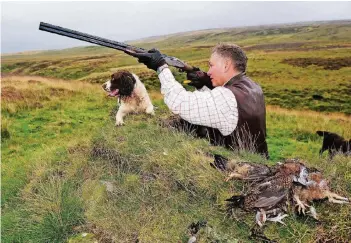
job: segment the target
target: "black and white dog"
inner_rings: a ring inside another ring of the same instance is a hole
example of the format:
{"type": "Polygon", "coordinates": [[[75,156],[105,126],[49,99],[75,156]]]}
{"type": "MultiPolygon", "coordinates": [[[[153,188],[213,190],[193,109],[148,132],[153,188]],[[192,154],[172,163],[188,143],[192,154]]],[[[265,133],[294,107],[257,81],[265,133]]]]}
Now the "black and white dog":
{"type": "Polygon", "coordinates": [[[154,115],[154,108],[151,101],[149,96],[145,87],[138,77],[138,76],[134,74],[127,71],[119,71],[111,75],[111,80],[105,82],[102,86],[105,91],[109,93],[109,96],[114,97],[118,97],[121,104],[116,115],[116,125],[119,126],[124,124],[123,117],[130,113],[135,113],[144,112],[148,114],[154,115]]]}

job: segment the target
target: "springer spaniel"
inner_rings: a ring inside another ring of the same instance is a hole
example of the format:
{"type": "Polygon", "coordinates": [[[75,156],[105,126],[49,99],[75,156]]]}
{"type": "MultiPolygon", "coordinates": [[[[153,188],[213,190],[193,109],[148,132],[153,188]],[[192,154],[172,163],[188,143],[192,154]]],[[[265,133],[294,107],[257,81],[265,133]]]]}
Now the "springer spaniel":
{"type": "Polygon", "coordinates": [[[154,115],[154,108],[152,104],[149,96],[145,87],[138,77],[138,76],[134,74],[127,71],[119,71],[111,75],[111,80],[105,82],[102,86],[105,91],[109,93],[108,96],[114,97],[118,97],[121,104],[116,115],[116,125],[119,126],[124,124],[123,117],[128,114],[133,112],[137,113],[140,112],[144,112],[148,114],[154,115]]]}

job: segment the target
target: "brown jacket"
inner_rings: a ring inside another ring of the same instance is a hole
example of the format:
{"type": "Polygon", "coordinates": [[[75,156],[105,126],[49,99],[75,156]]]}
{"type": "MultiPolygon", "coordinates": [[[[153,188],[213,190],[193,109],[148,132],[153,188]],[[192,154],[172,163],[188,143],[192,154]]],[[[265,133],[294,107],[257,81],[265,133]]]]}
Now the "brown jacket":
{"type": "Polygon", "coordinates": [[[266,141],[266,110],[263,92],[260,86],[245,75],[245,73],[241,73],[232,78],[224,87],[230,89],[236,97],[238,108],[238,122],[237,127],[232,134],[224,138],[226,146],[230,146],[234,145],[239,146],[243,146],[247,149],[253,149],[257,152],[264,155],[268,158],[268,149],[266,141]]]}
{"type": "Polygon", "coordinates": [[[223,145],[226,147],[234,150],[239,149],[243,149],[253,151],[261,154],[268,158],[269,158],[268,149],[266,141],[266,110],[263,92],[260,86],[245,75],[245,73],[240,73],[227,82],[224,86],[232,91],[236,99],[238,108],[238,123],[236,128],[233,133],[227,136],[223,136],[217,129],[190,124],[183,120],[183,125],[191,125],[191,130],[195,130],[195,133],[200,137],[208,137],[213,145],[223,145]]]}

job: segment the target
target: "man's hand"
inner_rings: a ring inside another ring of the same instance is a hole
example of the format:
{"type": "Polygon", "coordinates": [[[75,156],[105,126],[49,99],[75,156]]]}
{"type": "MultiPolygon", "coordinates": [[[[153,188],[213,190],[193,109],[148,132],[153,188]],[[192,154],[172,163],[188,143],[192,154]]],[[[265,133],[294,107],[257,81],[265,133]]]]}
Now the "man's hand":
{"type": "Polygon", "coordinates": [[[143,63],[144,64],[150,69],[157,71],[157,68],[165,64],[166,64],[166,62],[164,58],[160,52],[156,49],[152,49],[145,53],[136,53],[130,54],[138,58],[139,63],[143,63]]]}
{"type": "Polygon", "coordinates": [[[211,81],[210,77],[208,76],[206,72],[201,71],[199,68],[195,67],[194,67],[193,71],[187,73],[187,79],[191,81],[188,85],[194,86],[197,89],[201,89],[203,86],[207,86],[209,89],[213,89],[214,88],[211,81]]]}

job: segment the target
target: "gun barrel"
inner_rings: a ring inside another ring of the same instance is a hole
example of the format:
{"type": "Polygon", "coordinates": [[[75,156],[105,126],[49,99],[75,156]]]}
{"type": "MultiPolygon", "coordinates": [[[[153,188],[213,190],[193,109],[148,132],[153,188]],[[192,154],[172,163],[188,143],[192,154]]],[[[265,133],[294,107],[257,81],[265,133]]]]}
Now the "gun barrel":
{"type": "MultiPolygon", "coordinates": [[[[130,55],[134,52],[135,53],[143,53],[148,51],[145,49],[129,45],[124,43],[111,40],[107,39],[81,32],[42,22],[40,22],[39,29],[40,30],[49,32],[68,37],[84,41],[95,44],[122,51],[130,55]]],[[[171,66],[176,67],[183,71],[192,71],[193,67],[180,60],[177,58],[165,55],[164,56],[167,64],[171,66]]]]}
{"type": "Polygon", "coordinates": [[[136,52],[148,52],[145,49],[136,47],[123,43],[107,39],[92,35],[62,27],[49,24],[48,23],[40,22],[39,29],[40,30],[49,32],[68,37],[84,41],[103,46],[115,49],[124,51],[127,50],[132,50],[136,52]]]}

